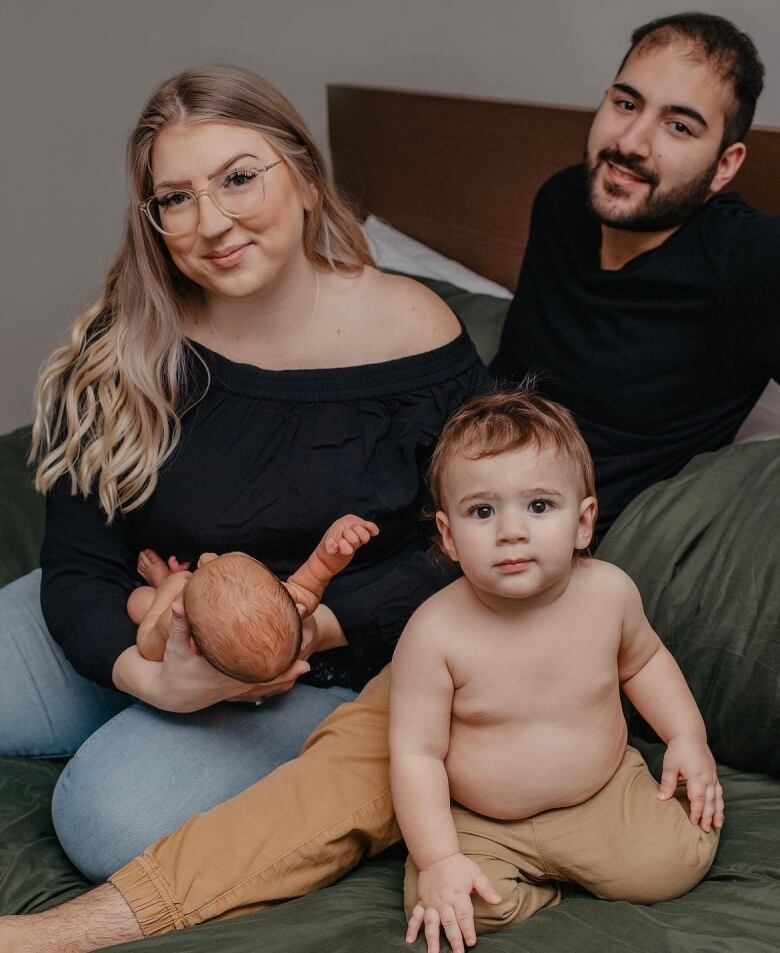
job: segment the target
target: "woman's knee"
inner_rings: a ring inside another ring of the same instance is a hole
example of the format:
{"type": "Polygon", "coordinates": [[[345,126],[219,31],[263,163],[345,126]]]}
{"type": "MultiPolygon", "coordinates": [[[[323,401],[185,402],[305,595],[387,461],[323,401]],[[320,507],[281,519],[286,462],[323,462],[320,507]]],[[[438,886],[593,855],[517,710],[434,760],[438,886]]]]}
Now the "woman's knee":
{"type": "Polygon", "coordinates": [[[140,828],[142,816],[153,811],[153,805],[127,804],[128,782],[113,759],[90,753],[87,742],[65,767],[54,790],[52,801],[52,818],[56,834],[65,853],[83,875],[94,882],[101,882],[135,856],[156,837],[151,833],[146,834],[140,828]]]}

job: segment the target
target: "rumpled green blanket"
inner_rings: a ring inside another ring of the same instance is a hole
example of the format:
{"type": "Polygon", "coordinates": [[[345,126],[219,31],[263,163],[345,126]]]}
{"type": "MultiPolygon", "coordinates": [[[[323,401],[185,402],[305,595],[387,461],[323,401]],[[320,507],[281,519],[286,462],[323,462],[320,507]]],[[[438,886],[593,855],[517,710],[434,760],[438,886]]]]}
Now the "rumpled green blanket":
{"type": "MultiPolygon", "coordinates": [[[[627,510],[603,542],[599,555],[621,564],[636,578],[656,626],[681,661],[710,722],[721,757],[727,752],[734,764],[765,762],[776,771],[777,700],[778,587],[774,582],[780,554],[780,513],[778,503],[780,442],[737,446],[696,460],[678,477],[649,490],[627,510]]],[[[776,953],[780,948],[780,781],[763,774],[721,767],[728,812],[715,864],[705,881],[683,898],[651,907],[599,901],[574,888],[562,904],[500,934],[480,938],[479,950],[533,953],[776,953]]],[[[397,849],[369,862],[332,887],[262,912],[147,941],[141,949],[204,953],[285,953],[357,953],[406,949],[401,901],[402,852],[397,849]]],[[[77,894],[87,886],[60,851],[51,826],[49,802],[61,765],[48,761],[0,759],[0,914],[34,911],[77,894]]],[[[28,570],[40,528],[40,504],[26,486],[20,497],[32,514],[29,526],[16,514],[7,532],[8,506],[0,511],[0,570],[28,570]]],[[[22,436],[0,438],[0,486],[24,484],[22,436]]],[[[643,749],[657,775],[663,747],[645,745],[643,749]]],[[[111,950],[139,950],[129,943],[111,950]]]]}

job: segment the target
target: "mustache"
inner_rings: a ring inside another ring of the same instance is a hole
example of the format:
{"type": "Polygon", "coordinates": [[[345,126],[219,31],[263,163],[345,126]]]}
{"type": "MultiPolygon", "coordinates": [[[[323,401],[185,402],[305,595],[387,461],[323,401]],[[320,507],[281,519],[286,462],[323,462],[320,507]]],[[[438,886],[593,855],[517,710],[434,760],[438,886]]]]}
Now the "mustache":
{"type": "Polygon", "coordinates": [[[622,154],[617,148],[606,147],[598,152],[597,158],[600,162],[607,161],[620,166],[645,181],[652,186],[657,186],[659,181],[658,175],[654,172],[644,167],[640,159],[635,156],[622,154]]]}

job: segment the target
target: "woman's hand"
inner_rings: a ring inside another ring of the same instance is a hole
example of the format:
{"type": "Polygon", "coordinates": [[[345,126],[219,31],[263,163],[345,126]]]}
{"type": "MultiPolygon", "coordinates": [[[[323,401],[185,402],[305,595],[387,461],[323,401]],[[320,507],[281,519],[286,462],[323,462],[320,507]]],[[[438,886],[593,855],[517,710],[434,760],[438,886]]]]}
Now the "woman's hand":
{"type": "Polygon", "coordinates": [[[195,651],[182,602],[173,603],[170,632],[162,662],[154,662],[143,658],[135,645],[127,649],[118,657],[113,670],[113,681],[117,688],[159,709],[181,713],[197,711],[226,700],[251,700],[287,690],[299,675],[308,670],[308,663],[298,660],[287,673],[273,683],[251,686],[220,673],[195,651]],[[258,692],[256,697],[249,697],[252,692],[258,692]],[[280,679],[285,679],[284,688],[280,679]]]}

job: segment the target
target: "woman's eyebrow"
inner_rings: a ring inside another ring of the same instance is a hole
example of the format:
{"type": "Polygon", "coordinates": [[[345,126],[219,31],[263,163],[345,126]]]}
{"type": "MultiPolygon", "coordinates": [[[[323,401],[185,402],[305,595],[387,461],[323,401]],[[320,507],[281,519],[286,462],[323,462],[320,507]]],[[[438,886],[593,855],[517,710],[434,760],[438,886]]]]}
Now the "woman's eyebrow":
{"type": "MultiPolygon", "coordinates": [[[[228,168],[238,160],[244,158],[250,158],[259,159],[256,155],[245,153],[241,153],[231,158],[225,162],[217,169],[212,173],[207,176],[210,181],[228,168]]],[[[154,186],[155,191],[161,188],[174,188],[191,186],[191,180],[180,180],[178,181],[164,181],[159,183],[154,186]]]]}

